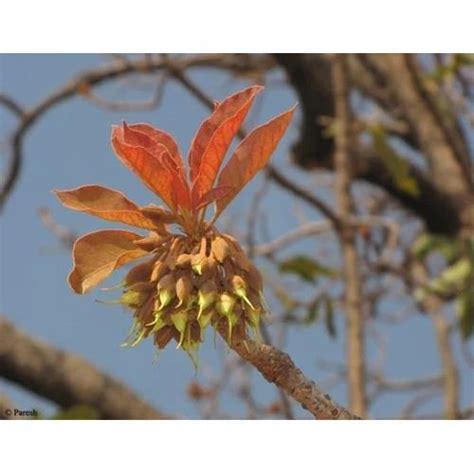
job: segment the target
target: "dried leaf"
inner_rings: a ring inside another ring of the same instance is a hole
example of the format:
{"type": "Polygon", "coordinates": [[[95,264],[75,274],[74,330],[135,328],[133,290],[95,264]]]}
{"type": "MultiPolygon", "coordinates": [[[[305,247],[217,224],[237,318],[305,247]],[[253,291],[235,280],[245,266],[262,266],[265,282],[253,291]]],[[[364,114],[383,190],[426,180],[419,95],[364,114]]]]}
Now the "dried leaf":
{"type": "Polygon", "coordinates": [[[231,159],[224,168],[221,173],[218,180],[218,186],[231,186],[235,189],[225,197],[217,201],[217,217],[223,210],[241,190],[266,164],[286,130],[292,118],[295,108],[295,107],[275,117],[265,124],[257,128],[244,139],[237,148],[231,159]]]}
{"type": "Polygon", "coordinates": [[[139,239],[141,236],[135,233],[121,230],[102,230],[87,234],[79,238],[75,243],[73,249],[73,268],[68,278],[69,283],[72,289],[77,293],[83,294],[106,278],[116,269],[135,259],[142,257],[148,253],[136,247],[133,241],[139,239]]]}
{"type": "Polygon", "coordinates": [[[138,227],[148,229],[155,229],[160,227],[160,222],[143,214],[136,204],[129,200],[124,194],[112,189],[96,185],[86,185],[75,189],[54,191],[58,198],[65,207],[78,211],[82,211],[106,220],[119,222],[138,227]]]}
{"type": "Polygon", "coordinates": [[[192,143],[189,155],[190,172],[193,185],[193,197],[195,202],[211,189],[223,159],[228,148],[246,116],[256,96],[264,88],[260,86],[252,86],[229,97],[215,107],[214,112],[201,125],[192,143]]]}

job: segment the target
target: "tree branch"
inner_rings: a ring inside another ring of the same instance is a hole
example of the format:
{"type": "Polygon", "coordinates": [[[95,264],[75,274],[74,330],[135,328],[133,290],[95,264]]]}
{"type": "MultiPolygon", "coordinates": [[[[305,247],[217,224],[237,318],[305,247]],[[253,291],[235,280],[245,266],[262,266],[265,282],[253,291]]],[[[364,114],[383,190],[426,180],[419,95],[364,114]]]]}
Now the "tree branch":
{"type": "Polygon", "coordinates": [[[52,401],[65,408],[80,404],[89,405],[97,410],[103,419],[167,419],[172,417],[153,408],[124,385],[111,377],[99,371],[84,359],[55,348],[43,342],[36,340],[15,328],[10,322],[0,316],[0,376],[52,401]]]}
{"type": "MultiPolygon", "coordinates": [[[[236,340],[234,333],[231,344],[231,348],[260,372],[267,381],[274,384],[292,398],[300,403],[302,407],[310,412],[318,419],[348,419],[360,419],[332,400],[330,396],[326,394],[312,381],[306,377],[300,369],[295,366],[289,355],[269,345],[256,342],[252,340],[236,340]]],[[[223,338],[227,340],[227,328],[225,324],[218,330],[223,338]]]]}
{"type": "MultiPolygon", "coordinates": [[[[20,114],[21,109],[15,106],[15,102],[8,98],[3,97],[0,102],[19,115],[21,119],[13,134],[11,145],[11,158],[4,178],[0,187],[0,209],[2,209],[9,195],[13,190],[21,170],[23,159],[23,138],[31,126],[41,117],[53,107],[77,95],[87,95],[92,87],[114,79],[136,73],[152,73],[164,69],[164,60],[160,57],[147,57],[143,59],[133,60],[125,60],[87,71],[79,75],[29,109],[25,110],[20,114]]],[[[180,67],[209,66],[216,66],[220,63],[230,66],[228,62],[232,62],[232,56],[216,54],[205,54],[173,60],[180,67]]]]}
{"type": "MultiPolygon", "coordinates": [[[[415,177],[420,193],[416,196],[399,188],[386,168],[383,162],[371,147],[363,143],[354,143],[353,153],[355,165],[353,169],[354,177],[365,180],[381,188],[422,219],[430,232],[451,235],[471,229],[473,220],[472,205],[474,196],[466,191],[465,179],[459,179],[460,187],[447,187],[443,177],[447,175],[441,172],[439,181],[435,180],[431,171],[425,172],[408,160],[405,161],[408,174],[415,177]]],[[[333,170],[334,137],[328,136],[324,122],[335,117],[334,100],[334,90],[332,86],[328,56],[304,54],[278,54],[273,56],[286,72],[290,83],[296,89],[302,109],[302,123],[300,136],[293,148],[294,160],[301,166],[308,169],[318,167],[333,170]]],[[[452,162],[452,150],[448,145],[439,150],[423,134],[423,140],[417,130],[428,126],[426,120],[412,117],[412,121],[406,117],[405,109],[400,107],[394,88],[408,87],[405,81],[394,71],[388,75],[384,68],[377,68],[377,83],[382,88],[378,95],[383,95],[385,112],[410,124],[408,135],[402,137],[408,144],[416,147],[422,142],[424,146],[416,149],[426,154],[428,161],[432,152],[451,154],[446,164],[452,162]],[[414,119],[416,127],[411,126],[414,119]]],[[[390,60],[391,55],[379,55],[377,63],[390,60]]],[[[450,183],[460,177],[457,169],[455,174],[450,173],[450,183]]],[[[446,140],[442,136],[437,142],[446,144],[446,140]]]]}
{"type": "Polygon", "coordinates": [[[335,154],[336,190],[340,221],[342,225],[338,232],[343,256],[345,279],[345,290],[344,305],[347,323],[346,328],[346,359],[348,374],[349,405],[351,410],[361,416],[366,416],[367,410],[367,404],[365,384],[365,351],[364,318],[362,303],[361,277],[359,271],[360,266],[356,248],[356,235],[351,224],[351,216],[354,208],[351,194],[350,139],[350,123],[349,90],[346,61],[344,55],[335,55],[333,59],[333,75],[336,119],[337,128],[335,140],[336,149],[335,154]]]}

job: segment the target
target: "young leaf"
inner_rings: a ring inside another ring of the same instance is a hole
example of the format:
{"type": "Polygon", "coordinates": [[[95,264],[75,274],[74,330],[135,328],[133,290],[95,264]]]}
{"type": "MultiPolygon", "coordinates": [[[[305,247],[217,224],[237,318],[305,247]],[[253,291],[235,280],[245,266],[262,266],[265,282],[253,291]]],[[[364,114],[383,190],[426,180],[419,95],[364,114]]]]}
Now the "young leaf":
{"type": "Polygon", "coordinates": [[[212,114],[200,127],[192,143],[189,156],[191,179],[193,183],[193,198],[195,203],[207,192],[211,189],[227,150],[251,107],[256,96],[264,87],[258,86],[253,86],[231,96],[218,105],[212,114]]]}
{"type": "Polygon", "coordinates": [[[112,136],[112,146],[119,159],[132,171],[155,193],[162,198],[165,203],[174,210],[172,195],[173,191],[173,181],[175,178],[176,170],[166,164],[166,155],[171,160],[167,148],[161,144],[150,145],[151,141],[147,136],[141,133],[129,129],[125,124],[121,127],[117,126],[113,127],[112,136]]]}
{"type": "Polygon", "coordinates": [[[409,174],[409,167],[406,160],[399,156],[399,154],[391,147],[386,138],[384,130],[380,127],[372,127],[370,130],[372,137],[375,150],[382,160],[387,170],[390,174],[396,186],[402,191],[416,198],[420,193],[418,184],[415,178],[409,174]]]}
{"type": "Polygon", "coordinates": [[[336,271],[328,267],[321,265],[320,263],[313,259],[304,255],[297,255],[286,260],[280,263],[279,270],[286,273],[292,273],[298,276],[305,281],[314,283],[319,276],[334,278],[336,275],[336,271]]]}
{"type": "Polygon", "coordinates": [[[294,113],[295,107],[275,117],[265,124],[257,128],[251,133],[239,144],[232,157],[222,171],[218,179],[218,186],[233,186],[233,191],[223,198],[217,201],[217,217],[250,180],[265,166],[276,147],[286,130],[294,113]]]}
{"type": "Polygon", "coordinates": [[[55,191],[58,198],[65,207],[78,211],[82,211],[106,220],[120,222],[130,225],[151,230],[159,228],[160,224],[155,220],[144,215],[140,210],[138,206],[121,193],[112,189],[96,185],[86,185],[75,189],[67,190],[59,190],[55,191]]]}
{"type": "Polygon", "coordinates": [[[308,325],[313,323],[316,322],[319,317],[320,313],[319,311],[320,307],[322,301],[321,298],[317,298],[311,305],[308,309],[308,311],[304,319],[304,324],[308,325]]]}
{"type": "Polygon", "coordinates": [[[87,234],[81,237],[74,243],[73,250],[73,268],[68,277],[69,284],[76,293],[83,294],[106,278],[116,269],[135,259],[137,259],[149,253],[140,249],[134,244],[134,240],[137,240],[143,237],[138,234],[131,232],[119,230],[102,230],[87,234]]]}
{"type": "Polygon", "coordinates": [[[208,205],[214,201],[221,199],[227,195],[231,192],[233,188],[229,186],[220,186],[222,187],[217,187],[209,191],[202,196],[197,203],[196,210],[198,210],[208,205]]]}
{"type": "Polygon", "coordinates": [[[140,123],[136,124],[128,125],[129,130],[135,131],[145,135],[152,142],[153,142],[152,146],[158,144],[164,145],[169,153],[169,154],[176,166],[176,168],[183,170],[183,162],[179,150],[178,146],[173,137],[169,134],[161,130],[144,123],[140,123]]]}

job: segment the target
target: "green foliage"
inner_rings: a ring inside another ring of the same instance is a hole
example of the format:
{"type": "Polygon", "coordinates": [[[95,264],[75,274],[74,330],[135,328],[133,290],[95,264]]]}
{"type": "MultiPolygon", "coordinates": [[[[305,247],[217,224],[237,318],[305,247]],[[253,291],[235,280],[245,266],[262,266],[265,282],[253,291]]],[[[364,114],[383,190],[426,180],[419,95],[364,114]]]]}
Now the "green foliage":
{"type": "Polygon", "coordinates": [[[419,195],[419,190],[418,185],[414,177],[409,174],[409,166],[406,160],[401,157],[389,144],[385,132],[381,126],[374,126],[369,131],[372,137],[374,147],[376,152],[383,162],[385,167],[393,179],[395,186],[406,193],[416,197],[419,195]]]}
{"type": "Polygon", "coordinates": [[[441,296],[448,296],[452,294],[455,294],[461,291],[465,288],[468,277],[472,270],[470,261],[466,258],[461,258],[453,264],[444,269],[438,277],[433,279],[429,284],[429,290],[441,296]]]}
{"type": "Polygon", "coordinates": [[[444,64],[439,65],[430,73],[429,77],[434,80],[439,81],[446,79],[450,77],[458,71],[460,67],[465,66],[472,66],[474,63],[474,54],[454,54],[451,62],[444,64]]]}
{"type": "Polygon", "coordinates": [[[294,274],[303,280],[310,283],[315,283],[319,277],[334,278],[337,276],[337,272],[331,268],[321,264],[314,259],[303,255],[297,255],[284,261],[279,264],[279,270],[284,273],[289,273],[294,274]]]}
{"type": "Polygon", "coordinates": [[[311,305],[308,309],[308,311],[304,319],[304,323],[308,325],[314,323],[318,321],[322,312],[324,315],[324,319],[325,325],[329,335],[332,337],[336,337],[336,329],[334,321],[334,311],[332,299],[330,297],[327,293],[322,293],[311,305]]]}
{"type": "Polygon", "coordinates": [[[448,263],[452,263],[458,258],[460,249],[458,240],[438,235],[423,233],[418,237],[413,245],[412,250],[414,257],[421,261],[426,259],[431,254],[436,251],[442,254],[448,263]]]}
{"type": "Polygon", "coordinates": [[[435,294],[442,298],[455,298],[461,336],[466,339],[474,335],[474,238],[468,239],[463,242],[453,239],[427,234],[422,234],[413,245],[412,252],[418,260],[423,261],[434,253],[439,253],[445,258],[447,265],[436,277],[431,280],[425,288],[418,288],[415,292],[415,298],[419,301],[423,301],[430,293],[435,294]]]}

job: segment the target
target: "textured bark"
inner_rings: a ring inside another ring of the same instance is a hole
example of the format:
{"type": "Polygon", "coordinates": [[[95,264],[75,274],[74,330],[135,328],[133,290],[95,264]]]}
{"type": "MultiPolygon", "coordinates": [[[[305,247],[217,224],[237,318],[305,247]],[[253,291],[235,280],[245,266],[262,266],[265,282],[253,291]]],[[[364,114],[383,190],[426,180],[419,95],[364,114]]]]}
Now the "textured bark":
{"type": "Polygon", "coordinates": [[[0,376],[56,403],[61,407],[66,408],[80,404],[86,404],[96,409],[103,419],[166,419],[171,417],[153,408],[124,385],[98,370],[85,360],[79,357],[57,349],[43,342],[36,340],[15,328],[12,324],[0,316],[0,376]]]}
{"type": "MultiPolygon", "coordinates": [[[[350,70],[356,87],[381,105],[387,114],[403,122],[404,130],[396,134],[407,143],[422,153],[431,165],[429,171],[424,171],[407,160],[408,173],[416,179],[420,193],[415,196],[397,187],[382,161],[371,147],[360,143],[355,143],[353,151],[353,177],[367,181],[383,189],[424,221],[428,231],[448,235],[473,233],[474,227],[474,196],[472,179],[466,169],[466,163],[469,159],[466,142],[456,124],[449,126],[445,122],[456,122],[453,111],[443,111],[449,118],[440,118],[426,92],[421,89],[414,65],[405,63],[414,61],[406,55],[363,55],[363,62],[368,66],[364,69],[357,65],[350,70]]],[[[300,136],[293,148],[294,159],[297,164],[308,169],[319,168],[334,170],[334,138],[325,133],[328,119],[335,118],[333,86],[331,80],[329,56],[306,54],[276,54],[275,59],[286,72],[290,83],[298,94],[302,112],[302,122],[300,136]]]]}
{"type": "Polygon", "coordinates": [[[360,266],[357,251],[356,235],[354,229],[350,224],[353,211],[353,203],[351,193],[350,138],[351,134],[349,126],[350,122],[349,91],[347,76],[346,58],[341,55],[336,55],[333,60],[333,77],[335,97],[336,126],[335,149],[336,194],[340,221],[342,226],[338,233],[342,252],[345,284],[344,307],[346,315],[346,361],[348,377],[348,387],[349,409],[361,417],[365,417],[367,413],[367,404],[365,386],[365,349],[364,320],[362,300],[361,277],[359,271],[360,266]]]}
{"type": "Polygon", "coordinates": [[[444,317],[439,311],[435,310],[431,315],[436,336],[443,374],[444,400],[444,414],[447,419],[455,419],[459,418],[459,376],[452,349],[451,347],[449,327],[444,317]]]}
{"type": "MultiPolygon", "coordinates": [[[[252,340],[243,341],[233,337],[231,346],[233,350],[257,369],[269,383],[273,383],[280,388],[293,399],[300,403],[302,407],[310,412],[318,419],[339,419],[350,420],[359,418],[332,400],[330,396],[322,391],[314,382],[307,378],[299,368],[295,366],[289,355],[269,345],[259,343],[252,340]]],[[[227,328],[225,324],[219,331],[225,340],[227,340],[227,328]]]]}

